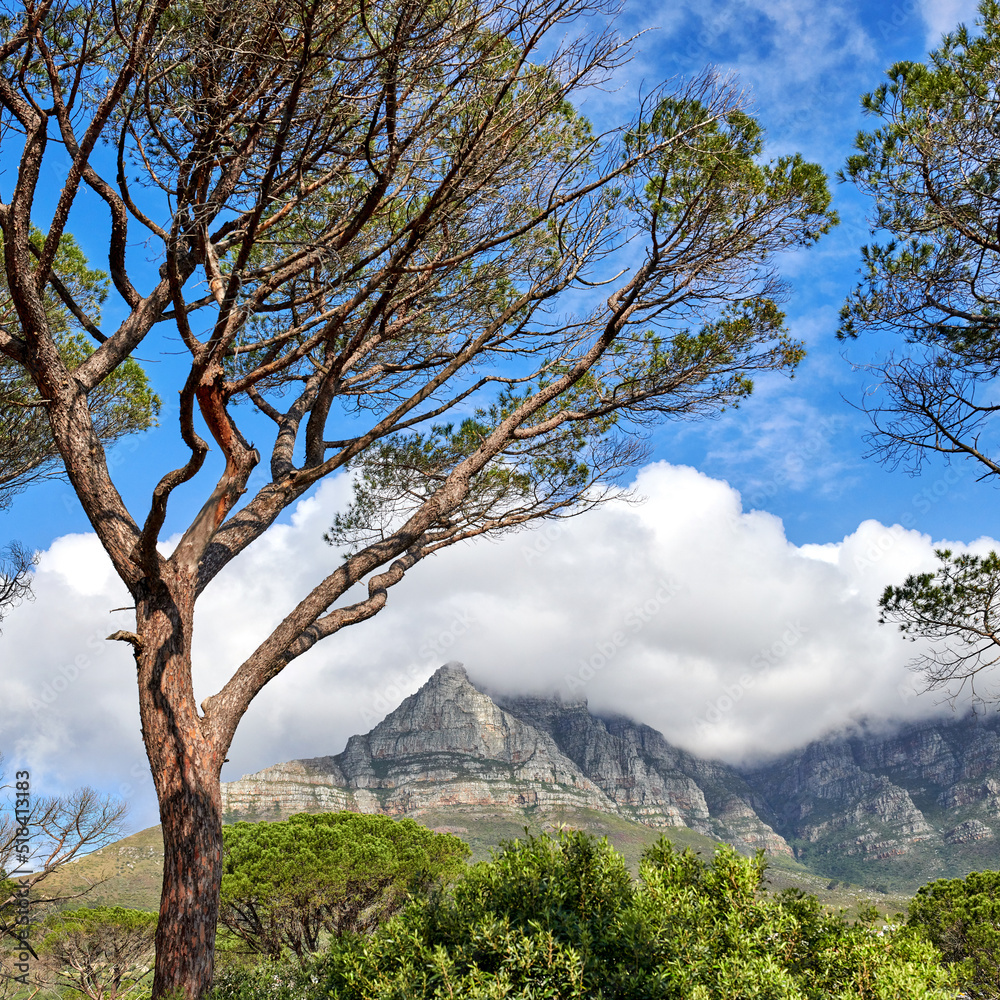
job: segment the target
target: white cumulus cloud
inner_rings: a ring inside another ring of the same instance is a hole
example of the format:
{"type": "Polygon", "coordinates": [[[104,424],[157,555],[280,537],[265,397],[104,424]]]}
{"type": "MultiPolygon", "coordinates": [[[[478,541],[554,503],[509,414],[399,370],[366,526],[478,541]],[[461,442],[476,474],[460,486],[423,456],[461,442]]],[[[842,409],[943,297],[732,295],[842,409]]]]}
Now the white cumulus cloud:
{"type": "MultiPolygon", "coordinates": [[[[366,731],[446,660],[463,660],[473,679],[496,690],[583,697],[599,712],[620,712],[658,728],[672,741],[701,754],[734,760],[780,752],[861,720],[905,720],[949,711],[932,697],[916,694],[917,679],[906,669],[914,648],[877,621],[877,599],[886,584],[933,565],[936,541],[913,531],[866,520],[847,538],[797,547],[787,540],[780,519],[760,511],[746,511],[736,490],[693,469],[659,463],[643,468],[634,484],[642,504],[615,503],[589,515],[500,539],[458,546],[427,560],[391,591],[387,608],[373,620],[334,636],[294,663],[266,688],[240,725],[223,776],[228,780],[278,761],[340,752],[350,734],[366,731]]],[[[86,783],[133,799],[136,824],[156,822],[155,806],[139,732],[134,664],[128,646],[104,638],[129,624],[128,599],[93,535],[59,537],[41,557],[35,580],[36,599],[8,615],[0,642],[0,729],[7,766],[29,766],[39,790],[57,793],[86,783]]],[[[199,699],[216,690],[290,608],[334,565],[335,553],[321,540],[334,512],[347,498],[347,482],[343,478],[326,484],[223,573],[201,600],[196,625],[196,686],[199,699]]],[[[973,547],[984,552],[997,543],[980,538],[973,547]]]]}

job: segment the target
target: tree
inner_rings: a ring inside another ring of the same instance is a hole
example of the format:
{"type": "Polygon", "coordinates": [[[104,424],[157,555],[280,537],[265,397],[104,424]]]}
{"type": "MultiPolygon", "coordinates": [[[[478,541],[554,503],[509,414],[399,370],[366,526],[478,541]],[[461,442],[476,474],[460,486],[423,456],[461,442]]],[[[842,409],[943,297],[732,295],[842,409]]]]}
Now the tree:
{"type": "Polygon", "coordinates": [[[7,996],[15,982],[18,990],[26,984],[27,964],[6,961],[12,953],[27,959],[31,951],[30,930],[33,913],[82,894],[55,896],[40,894],[37,889],[65,864],[122,836],[121,822],[127,811],[127,805],[83,787],[67,797],[33,797],[23,772],[15,773],[13,798],[8,807],[0,811],[0,980],[0,995],[7,996]]]}
{"type": "Polygon", "coordinates": [[[429,900],[417,900],[370,935],[347,935],[332,942],[329,953],[299,969],[268,965],[256,970],[234,970],[221,976],[215,1000],[256,997],[260,1000],[422,1000],[446,996],[483,1000],[494,997],[616,998],[622,1000],[707,1000],[721,998],[882,1000],[944,1000],[956,993],[933,948],[917,930],[893,925],[886,933],[869,918],[852,925],[799,891],[769,897],[761,890],[762,858],[745,858],[724,844],[710,860],[675,850],[665,840],[645,851],[636,884],[620,856],[608,845],[578,832],[508,843],[494,860],[476,865],[448,891],[429,900]]]}
{"type": "Polygon", "coordinates": [[[675,92],[651,91],[632,121],[598,136],[570,103],[624,60],[628,45],[584,16],[608,14],[603,0],[392,0],[117,0],[35,0],[1,26],[0,120],[22,139],[16,181],[0,190],[5,273],[19,326],[0,330],[0,352],[22,366],[45,401],[50,430],[80,503],[135,603],[136,628],[115,633],[135,654],[142,730],[159,803],[166,852],[153,996],[179,989],[193,1000],[210,984],[223,855],[219,774],[240,718],[266,684],[317,642],[379,613],[393,587],[423,559],[456,542],[582,511],[607,498],[613,477],[642,454],[642,427],[658,419],[703,416],[740,403],[758,371],[792,371],[803,351],[784,329],[774,254],[814,243],[834,222],[823,172],[795,155],[763,161],[763,132],[733,88],[706,75],[675,92]],[[214,694],[197,704],[190,672],[196,601],[217,576],[324,477],[349,470],[356,476],[356,499],[331,527],[330,538],[344,549],[314,587],[214,694]],[[177,387],[180,458],[163,472],[144,511],[129,510],[107,463],[89,397],[139,348],[185,353],[177,387]],[[98,347],[72,371],[60,356],[44,305],[50,286],[71,311],[84,308],[50,282],[59,241],[84,190],[109,219],[108,268],[124,318],[107,334],[90,322],[98,347]],[[30,230],[42,172],[54,147],[71,159],[37,255],[30,230]],[[201,505],[169,555],[157,548],[173,495],[181,487],[201,505]],[[250,439],[269,442],[263,482],[245,496],[262,454],[250,439]],[[139,237],[158,272],[128,254],[139,237]],[[633,267],[624,272],[614,255],[628,245],[633,267]]]}
{"type": "Polygon", "coordinates": [[[52,875],[69,862],[119,839],[124,835],[122,822],[127,812],[127,804],[109,797],[102,797],[90,788],[82,788],[65,797],[30,797],[23,811],[15,797],[14,808],[0,812],[0,939],[18,936],[23,919],[20,901],[26,896],[29,908],[41,908],[63,902],[72,897],[42,895],[37,890],[52,875]]]}
{"type": "Polygon", "coordinates": [[[965,995],[974,998],[994,998],[1000,995],[1000,872],[972,872],[965,879],[943,879],[934,881],[920,888],[908,908],[907,924],[924,930],[930,939],[941,952],[943,961],[952,966],[957,976],[959,985],[965,995]]]}
{"type": "Polygon", "coordinates": [[[27,550],[24,546],[15,541],[10,543],[0,551],[0,622],[2,622],[6,609],[17,605],[31,594],[31,569],[36,563],[35,555],[27,550]]]}
{"type": "MultiPolygon", "coordinates": [[[[864,331],[900,334],[908,347],[872,366],[881,390],[869,410],[874,426],[872,452],[893,468],[903,463],[916,475],[932,455],[969,459],[979,465],[982,479],[991,480],[1000,472],[1000,458],[988,444],[1000,407],[994,390],[1000,367],[1000,145],[995,126],[995,89],[1000,79],[1000,4],[987,0],[979,5],[978,36],[961,25],[925,63],[900,62],[888,70],[889,81],[862,99],[866,111],[880,121],[879,127],[857,136],[857,153],[848,159],[846,175],[876,200],[872,231],[881,240],[863,248],[862,281],[842,310],[841,338],[856,338],[864,331]]],[[[994,636],[996,554],[983,559],[940,553],[938,574],[914,574],[900,587],[888,587],[882,598],[883,620],[896,622],[907,635],[945,641],[915,662],[933,688],[970,680],[995,661],[1000,648],[994,636]]]]}
{"type": "Polygon", "coordinates": [[[46,920],[46,933],[41,950],[49,963],[52,982],[81,994],[91,1000],[114,1000],[138,993],[152,973],[156,914],[119,907],[96,907],[62,912],[46,920]]]}
{"type": "MultiPolygon", "coordinates": [[[[15,495],[36,480],[64,475],[56,442],[52,437],[45,414],[45,404],[24,366],[8,356],[0,356],[0,511],[9,505],[15,495]]],[[[42,298],[49,330],[64,366],[71,372],[93,353],[90,334],[100,341],[101,306],[107,297],[108,277],[104,272],[92,268],[71,234],[63,233],[55,253],[50,279],[42,298]]],[[[87,399],[94,418],[94,431],[105,444],[112,444],[125,434],[147,429],[154,423],[161,404],[139,363],[127,357],[87,399]]],[[[0,280],[0,330],[17,331],[18,319],[6,280],[0,280]]],[[[28,249],[34,254],[42,252],[43,234],[33,229],[28,249]]]]}
{"type": "Polygon", "coordinates": [[[978,674],[1000,660],[999,600],[1000,594],[1000,558],[995,551],[985,556],[954,554],[949,550],[936,550],[939,567],[935,573],[911,574],[901,586],[887,586],[880,600],[881,623],[893,622],[911,639],[923,638],[931,641],[930,649],[915,659],[913,666],[923,673],[929,690],[948,689],[954,699],[967,685],[974,700],[985,700],[977,684],[978,674]]]}
{"type": "MultiPolygon", "coordinates": [[[[5,355],[0,355],[0,511],[8,507],[16,494],[35,481],[64,475],[59,453],[48,426],[44,404],[24,367],[5,355]]],[[[69,371],[93,353],[84,326],[100,321],[100,307],[107,294],[107,274],[91,268],[72,236],[62,235],[53,265],[52,280],[44,298],[47,320],[56,348],[69,371]],[[71,311],[66,302],[80,305],[87,312],[71,311]]],[[[148,429],[154,422],[161,405],[140,365],[130,358],[125,360],[89,399],[98,438],[108,445],[126,434],[148,429]]],[[[32,553],[13,540],[0,553],[0,622],[5,610],[30,596],[32,553]]],[[[0,329],[16,330],[17,315],[5,281],[0,281],[0,329]]],[[[41,234],[35,231],[31,251],[41,252],[41,234]]]]}
{"type": "Polygon", "coordinates": [[[283,822],[239,823],[225,828],[220,922],[247,944],[252,951],[277,959],[288,947],[300,961],[319,949],[321,933],[367,932],[401,908],[411,893],[427,892],[440,883],[450,881],[463,871],[471,849],[455,836],[431,832],[410,819],[394,820],[386,816],[342,812],[334,814],[298,814],[283,822]]]}

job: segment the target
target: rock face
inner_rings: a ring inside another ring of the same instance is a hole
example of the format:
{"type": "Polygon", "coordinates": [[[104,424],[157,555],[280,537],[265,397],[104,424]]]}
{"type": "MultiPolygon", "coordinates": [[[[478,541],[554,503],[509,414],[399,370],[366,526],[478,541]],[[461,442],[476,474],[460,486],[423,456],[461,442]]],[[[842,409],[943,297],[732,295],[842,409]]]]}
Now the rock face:
{"type": "Polygon", "coordinates": [[[816,871],[865,883],[886,871],[912,883],[996,866],[994,836],[1000,820],[1000,719],[971,718],[907,725],[891,733],[868,732],[827,738],[761,766],[742,768],[705,760],[672,746],[658,731],[622,717],[599,718],[581,701],[491,695],[474,687],[460,664],[446,664],[419,690],[367,734],[352,737],[341,754],[279,764],[222,786],[226,819],[283,817],[298,811],[351,810],[417,816],[439,809],[465,811],[471,816],[544,815],[582,809],[613,814],[655,828],[688,827],[750,851],[761,849],[771,855],[792,855],[816,871]]]}
{"type": "Polygon", "coordinates": [[[997,718],[969,717],[905,725],[888,734],[870,732],[821,740],[744,775],[757,795],[758,813],[787,839],[799,860],[819,870],[854,877],[871,868],[870,862],[881,862],[885,872],[922,873],[922,882],[934,877],[961,875],[977,868],[996,868],[994,829],[1000,818],[1000,729],[997,718]]]}
{"type": "MultiPolygon", "coordinates": [[[[873,774],[858,764],[848,743],[813,743],[799,755],[782,760],[750,776],[775,824],[795,840],[811,845],[821,844],[823,853],[862,854],[881,859],[907,853],[916,841],[933,837],[933,831],[905,789],[894,784],[883,774],[873,774]]],[[[797,849],[800,856],[808,852],[804,846],[797,849]]]]}
{"type": "Polygon", "coordinates": [[[448,664],[365,736],[352,736],[342,754],[280,764],[223,786],[223,804],[226,815],[267,817],[320,809],[343,809],[411,816],[442,807],[474,807],[482,809],[573,808],[615,811],[615,803],[561,752],[552,737],[502,710],[485,694],[473,687],[460,664],[448,664]]]}
{"type": "Polygon", "coordinates": [[[497,702],[508,711],[551,735],[561,750],[612,800],[619,815],[653,827],[685,826],[729,842],[744,850],[764,849],[769,854],[792,854],[789,845],[771,826],[761,820],[753,805],[754,792],[735,769],[719,762],[701,760],[669,744],[659,732],[621,717],[599,718],[590,713],[585,701],[570,703],[534,698],[500,698],[497,702]]]}
{"type": "Polygon", "coordinates": [[[546,813],[577,809],[613,813],[655,828],[686,827],[730,841],[749,851],[760,846],[772,853],[791,854],[791,849],[772,828],[760,820],[751,803],[752,791],[739,774],[726,765],[701,761],[669,745],[658,732],[623,719],[601,720],[590,713],[585,702],[492,698],[472,685],[460,663],[442,666],[430,680],[366,735],[352,737],[341,755],[283,763],[223,785],[223,805],[227,818],[276,818],[296,812],[343,809],[413,816],[441,808],[499,812],[531,809],[546,813]]]}

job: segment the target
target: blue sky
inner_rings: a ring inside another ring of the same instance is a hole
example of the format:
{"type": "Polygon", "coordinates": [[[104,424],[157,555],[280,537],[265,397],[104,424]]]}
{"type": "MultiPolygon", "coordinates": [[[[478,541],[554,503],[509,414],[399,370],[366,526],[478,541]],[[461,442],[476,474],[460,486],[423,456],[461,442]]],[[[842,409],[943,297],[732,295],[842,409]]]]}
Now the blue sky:
{"type": "MultiPolygon", "coordinates": [[[[834,179],[851,149],[857,130],[871,125],[860,110],[860,94],[875,88],[895,60],[923,58],[944,31],[975,18],[972,3],[878,3],[714,2],[661,6],[662,29],[644,37],[646,73],[655,68],[690,74],[706,63],[735,74],[751,89],[774,154],[796,151],[825,166],[842,223],[815,248],[796,255],[784,268],[792,290],[786,307],[792,331],[807,344],[808,356],[793,381],[777,377],[761,380],[755,397],[735,413],[701,426],[663,429],[657,436],[656,457],[692,465],[739,488],[746,506],[762,508],[782,518],[789,538],[797,542],[825,542],[843,537],[865,518],[904,523],[932,534],[971,539],[996,530],[991,488],[974,484],[977,472],[960,466],[946,476],[943,462],[932,462],[919,480],[865,458],[868,417],[856,409],[874,382],[863,366],[893,343],[871,337],[844,346],[835,339],[838,311],[856,278],[860,246],[869,239],[870,202],[850,185],[834,179]]],[[[654,20],[650,16],[634,22],[643,28],[654,20]]]]}
{"type": "MultiPolygon", "coordinates": [[[[636,58],[582,108],[600,125],[630,114],[638,90],[711,67],[737,76],[768,133],[768,155],[799,151],[828,171],[842,224],[817,247],[784,259],[789,326],[809,351],[795,378],[763,377],[747,403],[716,420],[665,425],[651,432],[651,464],[639,471],[638,490],[650,499],[642,508],[608,509],[589,522],[445,554],[396,591],[385,614],[308,657],[271,686],[241,726],[224,779],[285,759],[339,752],[349,734],[365,730],[447,658],[464,660],[472,676],[494,686],[584,694],[598,708],[629,712],[697,751],[736,760],[789,747],[864,718],[909,719],[948,710],[915,690],[900,640],[875,624],[874,608],[883,585],[927,565],[941,540],[987,548],[998,531],[991,487],[977,483],[974,469],[932,462],[918,479],[865,458],[868,418],[857,409],[872,380],[863,366],[893,343],[866,338],[845,347],[835,339],[838,311],[854,283],[870,205],[849,185],[834,180],[864,122],[858,101],[897,59],[922,59],[944,31],[975,16],[972,2],[833,2],[687,0],[671,4],[627,3],[618,25],[625,34],[641,31],[636,58]],[[631,611],[669,591],[649,624],[595,669],[592,664],[631,611]]],[[[55,792],[87,782],[135,798],[137,823],[155,821],[126,650],[104,644],[111,609],[126,603],[67,485],[54,482],[36,485],[3,514],[3,537],[19,538],[42,552],[34,602],[11,613],[0,639],[0,730],[7,761],[32,763],[55,792]]],[[[254,645],[256,630],[312,581],[325,549],[319,539],[348,487],[336,480],[291,513],[248,563],[209,592],[197,652],[199,682],[207,695],[254,645]]],[[[167,406],[160,429],[118,445],[112,461],[124,494],[138,509],[177,434],[167,406]]],[[[100,260],[102,222],[75,221],[75,232],[94,260],[100,260]]],[[[151,356],[149,372],[168,401],[170,356],[151,356]]]]}
{"type": "MultiPolygon", "coordinates": [[[[866,217],[872,206],[852,186],[835,180],[865,119],[860,110],[860,94],[877,86],[889,65],[899,59],[922,59],[944,30],[975,17],[972,2],[817,3],[709,0],[697,3],[627,4],[618,24],[623,34],[641,33],[634,61],[622,68],[607,90],[592,95],[583,108],[599,125],[630,114],[637,91],[676,76],[688,77],[711,65],[724,75],[735,74],[767,131],[769,156],[798,151],[827,170],[842,223],[815,248],[789,256],[782,266],[791,291],[785,306],[793,333],[807,344],[808,355],[793,381],[776,375],[759,379],[755,395],[738,410],[717,420],[661,426],[651,435],[653,458],[695,467],[738,488],[746,505],[781,516],[790,539],[799,543],[840,539],[866,517],[968,539],[994,531],[990,487],[976,486],[974,470],[960,467],[947,477],[947,493],[942,493],[943,462],[932,463],[920,480],[865,459],[868,418],[856,409],[873,383],[863,367],[892,342],[869,337],[846,346],[836,341],[837,312],[855,281],[861,244],[869,238],[866,217]]],[[[85,530],[86,522],[67,486],[55,482],[35,488],[4,515],[8,533],[40,548],[66,530],[85,530]]],[[[158,432],[119,446],[122,488],[139,502],[160,466],[143,458],[173,445],[176,433],[167,413],[158,432]]],[[[75,231],[96,262],[102,260],[101,221],[92,233],[78,220],[75,231]]],[[[170,357],[161,355],[146,367],[168,401],[170,357]]]]}

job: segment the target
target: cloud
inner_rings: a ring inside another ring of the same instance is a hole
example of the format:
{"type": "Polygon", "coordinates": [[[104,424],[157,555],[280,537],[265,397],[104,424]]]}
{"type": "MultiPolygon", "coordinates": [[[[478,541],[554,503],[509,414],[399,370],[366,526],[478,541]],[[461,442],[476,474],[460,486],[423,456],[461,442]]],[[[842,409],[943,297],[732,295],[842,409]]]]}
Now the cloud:
{"type": "Polygon", "coordinates": [[[745,87],[769,136],[768,155],[796,150],[810,158],[840,165],[845,138],[850,139],[859,109],[858,96],[869,88],[882,68],[876,43],[864,25],[861,5],[851,2],[808,3],[795,0],[712,0],[646,5],[631,27],[655,29],[639,40],[639,48],[658,60],[650,64],[641,56],[640,67],[656,66],[689,75],[711,65],[725,74],[735,73],[740,87],[745,87]]]}
{"type": "Polygon", "coordinates": [[[921,14],[926,26],[926,43],[929,49],[939,48],[944,34],[953,32],[960,23],[972,28],[976,20],[978,8],[978,0],[921,0],[919,5],[921,14]]]}
{"type": "MultiPolygon", "coordinates": [[[[392,591],[388,606],[377,618],[324,641],[270,683],[241,723],[223,776],[228,780],[281,760],[340,752],[350,734],[366,731],[446,660],[463,660],[473,678],[494,689],[587,698],[597,711],[620,712],[650,724],[687,749],[732,760],[786,750],[863,719],[912,719],[948,711],[930,697],[917,695],[906,663],[914,648],[877,623],[877,598],[885,584],[932,565],[934,544],[928,536],[867,520],[843,540],[797,547],[788,541],[778,517],[745,509],[737,491],[690,468],[657,463],[641,470],[635,485],[643,504],[616,503],[589,515],[500,539],[455,547],[428,560],[392,591]]],[[[131,799],[137,824],[156,822],[155,806],[139,732],[134,665],[127,645],[104,641],[109,632],[129,625],[128,599],[92,534],[58,538],[41,557],[35,581],[36,599],[8,616],[0,646],[6,669],[0,682],[0,720],[8,766],[30,767],[38,790],[58,793],[86,783],[131,799]]],[[[344,478],[326,484],[224,572],[198,605],[195,660],[197,697],[210,694],[335,561],[321,535],[348,494],[344,478]]],[[[997,543],[981,538],[977,552],[997,543]]]]}

